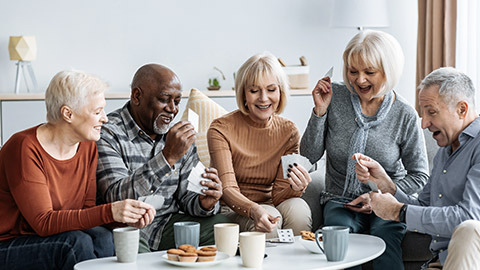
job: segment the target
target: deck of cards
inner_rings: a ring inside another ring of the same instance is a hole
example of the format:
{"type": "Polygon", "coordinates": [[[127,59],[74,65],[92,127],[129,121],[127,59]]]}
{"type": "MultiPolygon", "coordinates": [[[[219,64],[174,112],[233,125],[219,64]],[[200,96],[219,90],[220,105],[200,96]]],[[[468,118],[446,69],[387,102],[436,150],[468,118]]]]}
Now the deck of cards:
{"type": "Polygon", "coordinates": [[[287,179],[289,165],[293,165],[295,163],[302,166],[308,171],[313,167],[313,166],[307,158],[298,154],[295,153],[293,154],[286,155],[281,157],[283,174],[285,180],[286,179],[287,179]]]}
{"type": "Polygon", "coordinates": [[[202,174],[205,173],[205,166],[201,163],[203,162],[198,162],[198,164],[193,168],[188,177],[188,182],[187,190],[200,194],[205,194],[201,191],[204,189],[208,189],[208,187],[202,186],[199,181],[210,181],[212,180],[202,177],[202,174]]]}

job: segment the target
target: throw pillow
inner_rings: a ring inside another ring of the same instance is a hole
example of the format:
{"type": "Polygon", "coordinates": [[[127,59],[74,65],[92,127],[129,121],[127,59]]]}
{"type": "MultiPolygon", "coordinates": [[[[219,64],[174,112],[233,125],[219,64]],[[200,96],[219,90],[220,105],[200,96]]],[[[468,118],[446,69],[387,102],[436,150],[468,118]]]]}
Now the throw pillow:
{"type": "Polygon", "coordinates": [[[210,165],[210,158],[208,148],[207,139],[206,135],[209,127],[212,121],[217,118],[222,116],[228,112],[225,109],[219,105],[200,91],[196,89],[191,89],[184,113],[181,118],[182,121],[188,121],[188,109],[190,109],[199,115],[199,123],[197,136],[196,143],[198,154],[201,162],[207,167],[210,165]]]}

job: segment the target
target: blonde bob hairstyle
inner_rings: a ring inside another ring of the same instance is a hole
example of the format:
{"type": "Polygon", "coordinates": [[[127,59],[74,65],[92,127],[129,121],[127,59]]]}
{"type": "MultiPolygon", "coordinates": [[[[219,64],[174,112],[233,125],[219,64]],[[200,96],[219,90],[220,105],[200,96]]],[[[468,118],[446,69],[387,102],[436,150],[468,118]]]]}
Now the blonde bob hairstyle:
{"type": "Polygon", "coordinates": [[[257,54],[251,57],[241,66],[237,72],[235,82],[235,89],[237,106],[243,114],[248,115],[249,113],[248,109],[245,105],[246,100],[245,93],[245,89],[248,87],[258,85],[262,77],[273,75],[279,87],[280,93],[280,101],[275,113],[278,114],[282,113],[287,103],[287,97],[289,93],[288,79],[285,73],[276,57],[266,51],[264,54],[257,54]]]}
{"type": "Polygon", "coordinates": [[[95,75],[91,75],[81,71],[67,70],[69,71],[60,71],[53,77],[45,93],[45,101],[47,113],[47,121],[50,123],[54,123],[62,119],[61,109],[64,105],[70,107],[74,112],[79,110],[88,103],[88,96],[94,96],[103,92],[108,88],[107,84],[95,75]]]}
{"type": "Polygon", "coordinates": [[[378,70],[384,74],[385,81],[377,96],[378,97],[383,96],[394,88],[397,84],[403,71],[404,61],[404,57],[402,49],[397,40],[391,35],[381,31],[365,30],[355,35],[346,46],[343,56],[344,65],[343,72],[343,79],[348,89],[352,92],[355,92],[351,84],[348,80],[347,76],[349,69],[353,65],[358,65],[359,63],[363,63],[369,67],[378,70]]]}

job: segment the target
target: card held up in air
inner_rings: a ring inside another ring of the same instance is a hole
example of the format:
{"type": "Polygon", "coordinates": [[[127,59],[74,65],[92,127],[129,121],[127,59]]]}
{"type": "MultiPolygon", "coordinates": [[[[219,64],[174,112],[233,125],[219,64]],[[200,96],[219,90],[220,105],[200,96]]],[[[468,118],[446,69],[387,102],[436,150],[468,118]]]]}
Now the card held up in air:
{"type": "Polygon", "coordinates": [[[190,109],[188,109],[188,121],[192,124],[194,128],[197,133],[199,132],[199,115],[192,110],[190,109]]]}

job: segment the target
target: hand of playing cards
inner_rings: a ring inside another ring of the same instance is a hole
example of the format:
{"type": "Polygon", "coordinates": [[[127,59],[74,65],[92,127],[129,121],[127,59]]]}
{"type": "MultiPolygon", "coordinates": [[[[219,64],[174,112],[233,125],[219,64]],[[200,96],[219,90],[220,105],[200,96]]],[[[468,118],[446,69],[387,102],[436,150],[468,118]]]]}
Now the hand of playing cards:
{"type": "Polygon", "coordinates": [[[288,178],[287,173],[288,175],[288,171],[289,165],[293,165],[295,163],[302,166],[308,171],[313,167],[313,166],[307,158],[296,153],[287,155],[281,157],[283,174],[285,180],[286,179],[288,178]]]}
{"type": "Polygon", "coordinates": [[[201,191],[204,189],[208,189],[208,187],[202,186],[199,181],[210,181],[212,180],[202,177],[202,174],[205,173],[205,167],[201,162],[197,162],[199,163],[193,168],[188,177],[188,181],[189,181],[187,188],[187,190],[200,194],[205,194],[201,191]]]}

